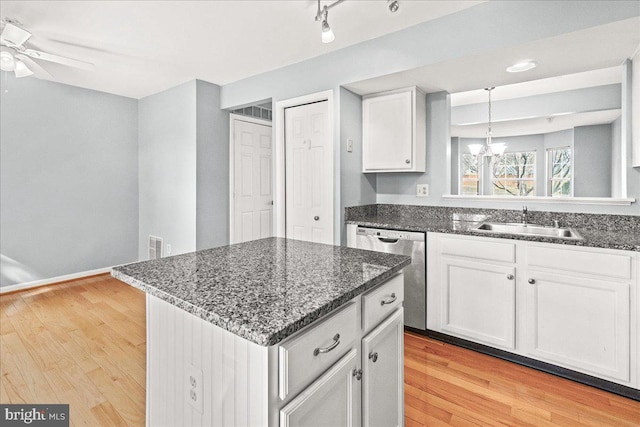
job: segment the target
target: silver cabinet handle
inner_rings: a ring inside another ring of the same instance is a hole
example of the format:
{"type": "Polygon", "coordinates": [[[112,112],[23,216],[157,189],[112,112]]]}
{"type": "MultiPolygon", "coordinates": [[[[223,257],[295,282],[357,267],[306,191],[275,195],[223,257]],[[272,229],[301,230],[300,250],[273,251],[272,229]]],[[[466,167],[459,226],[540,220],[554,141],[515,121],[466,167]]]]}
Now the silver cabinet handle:
{"type": "Polygon", "coordinates": [[[531,278],[529,280],[528,278],[528,283],[531,284],[535,284],[536,280],[535,282],[535,279],[531,278]]]}
{"type": "Polygon", "coordinates": [[[506,274],[508,275],[506,276],[508,280],[512,280],[514,279],[514,275],[510,274],[506,274]]]}
{"type": "Polygon", "coordinates": [[[321,353],[327,353],[336,348],[340,343],[340,334],[337,334],[333,337],[334,343],[327,347],[323,348],[317,347],[319,348],[315,348],[313,353],[315,357],[316,356],[321,353]]]}
{"type": "Polygon", "coordinates": [[[391,295],[391,299],[387,300],[382,300],[381,302],[381,306],[385,305],[386,304],[391,304],[396,301],[397,297],[396,297],[395,293],[392,293],[391,295]]]}
{"type": "Polygon", "coordinates": [[[377,361],[378,357],[378,353],[376,352],[370,352],[368,356],[368,357],[374,364],[377,361]]]}
{"type": "Polygon", "coordinates": [[[406,164],[410,164],[410,160],[408,159],[406,159],[405,162],[406,164]]]}
{"type": "Polygon", "coordinates": [[[314,216],[314,220],[317,221],[320,219],[319,216],[314,216]]]}

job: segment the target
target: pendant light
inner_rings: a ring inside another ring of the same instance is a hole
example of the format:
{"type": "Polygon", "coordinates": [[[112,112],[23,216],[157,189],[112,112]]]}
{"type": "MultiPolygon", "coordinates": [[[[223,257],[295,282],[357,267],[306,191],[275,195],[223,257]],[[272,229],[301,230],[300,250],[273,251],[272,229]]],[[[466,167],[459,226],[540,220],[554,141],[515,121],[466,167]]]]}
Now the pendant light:
{"type": "Polygon", "coordinates": [[[506,147],[506,143],[492,143],[492,136],[491,97],[491,92],[495,87],[485,88],[488,93],[488,129],[485,144],[470,144],[468,147],[472,155],[481,155],[488,158],[495,155],[498,156],[504,154],[506,147]]]}

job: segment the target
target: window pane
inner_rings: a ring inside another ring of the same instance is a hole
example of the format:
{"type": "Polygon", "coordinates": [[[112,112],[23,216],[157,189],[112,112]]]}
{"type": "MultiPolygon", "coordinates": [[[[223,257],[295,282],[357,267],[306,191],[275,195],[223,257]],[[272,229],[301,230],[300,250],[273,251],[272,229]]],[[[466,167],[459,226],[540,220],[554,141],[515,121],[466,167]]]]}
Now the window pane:
{"type": "Polygon", "coordinates": [[[501,156],[492,158],[492,187],[494,195],[535,196],[535,152],[511,152],[501,156]]]}

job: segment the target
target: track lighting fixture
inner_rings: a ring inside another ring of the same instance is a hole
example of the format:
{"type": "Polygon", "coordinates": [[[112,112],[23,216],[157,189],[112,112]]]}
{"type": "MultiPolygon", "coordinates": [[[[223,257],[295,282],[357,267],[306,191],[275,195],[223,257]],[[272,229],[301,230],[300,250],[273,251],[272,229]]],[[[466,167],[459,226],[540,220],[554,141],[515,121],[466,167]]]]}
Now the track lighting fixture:
{"type": "MultiPolygon", "coordinates": [[[[321,22],[322,38],[322,43],[330,43],[335,40],[335,35],[332,30],[328,22],[328,12],[330,8],[334,7],[346,0],[337,0],[325,6],[321,6],[320,1],[321,0],[317,0],[318,2],[317,12],[315,18],[315,22],[321,22]]],[[[393,13],[397,12],[399,8],[399,0],[387,0],[387,5],[390,12],[393,13]]]]}

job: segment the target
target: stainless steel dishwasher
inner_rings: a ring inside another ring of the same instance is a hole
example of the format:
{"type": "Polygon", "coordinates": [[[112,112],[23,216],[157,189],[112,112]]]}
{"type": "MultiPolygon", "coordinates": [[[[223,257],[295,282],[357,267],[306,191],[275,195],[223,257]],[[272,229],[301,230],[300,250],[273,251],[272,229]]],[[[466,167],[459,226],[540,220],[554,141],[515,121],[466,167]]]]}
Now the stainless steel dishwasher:
{"type": "Polygon", "coordinates": [[[369,228],[358,226],[356,232],[356,247],[361,249],[412,256],[412,263],[404,269],[404,321],[406,326],[426,331],[426,299],[425,232],[412,232],[373,228],[369,228]]]}

